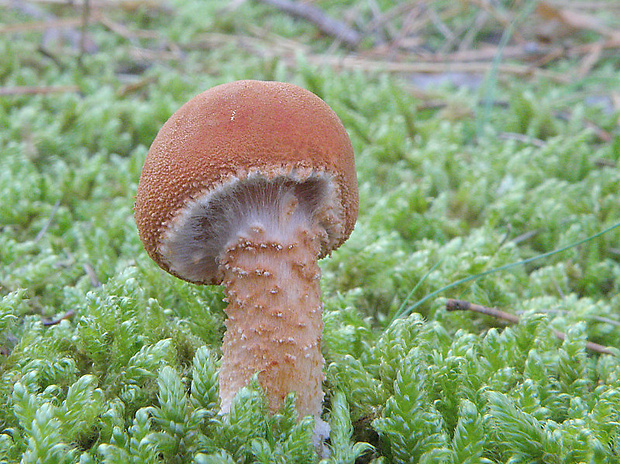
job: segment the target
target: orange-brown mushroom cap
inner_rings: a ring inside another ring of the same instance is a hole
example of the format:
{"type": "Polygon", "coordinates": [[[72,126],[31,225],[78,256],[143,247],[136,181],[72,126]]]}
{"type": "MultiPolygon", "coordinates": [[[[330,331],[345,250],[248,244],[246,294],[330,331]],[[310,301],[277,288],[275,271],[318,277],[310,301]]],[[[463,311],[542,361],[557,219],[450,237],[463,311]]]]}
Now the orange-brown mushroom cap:
{"type": "MultiPolygon", "coordinates": [[[[354,226],[358,211],[358,193],[353,151],[350,140],[341,122],[329,106],[313,93],[294,85],[286,83],[245,80],[219,85],[199,94],[176,111],[162,127],[148,152],[138,186],[135,207],[135,218],[140,237],[150,257],[164,269],[180,278],[198,283],[217,284],[222,280],[211,264],[200,276],[183,272],[173,266],[163,243],[188,208],[235,183],[250,178],[260,178],[270,181],[285,179],[301,183],[312,178],[320,178],[322,183],[329,182],[330,197],[332,202],[324,219],[328,237],[321,251],[321,257],[339,246],[348,238],[354,226]]],[[[211,215],[203,221],[218,220],[211,215]]],[[[193,229],[200,222],[194,220],[193,229]]]]}

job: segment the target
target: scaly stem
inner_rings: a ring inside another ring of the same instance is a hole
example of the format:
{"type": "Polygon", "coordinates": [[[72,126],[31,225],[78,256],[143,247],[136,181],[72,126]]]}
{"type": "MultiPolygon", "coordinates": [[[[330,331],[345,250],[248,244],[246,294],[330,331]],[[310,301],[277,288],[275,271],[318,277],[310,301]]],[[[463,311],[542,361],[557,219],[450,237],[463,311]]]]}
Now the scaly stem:
{"type": "Polygon", "coordinates": [[[316,227],[299,223],[284,233],[267,233],[262,226],[249,227],[227,250],[219,261],[228,300],[226,330],[223,342],[223,355],[219,381],[222,413],[228,412],[236,392],[248,383],[255,373],[268,399],[269,407],[272,412],[279,410],[286,395],[296,391],[299,416],[310,414],[319,418],[322,406],[323,358],[320,349],[321,334],[323,327],[320,294],[320,269],[317,264],[320,247],[321,231],[316,227]]]}

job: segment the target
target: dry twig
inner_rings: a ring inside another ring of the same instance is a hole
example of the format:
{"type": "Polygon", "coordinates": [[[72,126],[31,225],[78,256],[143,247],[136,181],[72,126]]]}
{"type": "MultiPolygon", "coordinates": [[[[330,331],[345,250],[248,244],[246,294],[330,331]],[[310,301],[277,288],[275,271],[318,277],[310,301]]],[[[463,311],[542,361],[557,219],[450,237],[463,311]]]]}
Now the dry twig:
{"type": "MultiPolygon", "coordinates": [[[[516,324],[519,324],[520,318],[516,315],[496,309],[475,304],[462,300],[448,299],[446,303],[446,309],[449,311],[471,311],[490,316],[516,324]]],[[[615,355],[615,352],[609,348],[593,342],[586,342],[586,348],[597,353],[615,355]]],[[[560,340],[564,341],[566,337],[565,333],[555,330],[553,330],[554,335],[560,340]]]]}
{"type": "Polygon", "coordinates": [[[69,319],[74,316],[75,313],[74,310],[69,310],[59,317],[55,319],[44,319],[41,321],[42,325],[47,327],[57,325],[63,320],[69,319]]]}
{"type": "MultiPolygon", "coordinates": [[[[596,137],[600,140],[607,143],[611,142],[613,139],[613,135],[607,131],[603,129],[593,122],[585,118],[582,122],[583,122],[584,126],[593,131],[596,137]]],[[[572,113],[569,111],[556,111],[552,114],[557,118],[564,121],[569,121],[572,117],[572,113]]]]}
{"type": "Polygon", "coordinates": [[[90,282],[93,287],[100,287],[101,283],[93,267],[90,263],[86,263],[82,265],[85,272],[89,278],[90,282]]]}

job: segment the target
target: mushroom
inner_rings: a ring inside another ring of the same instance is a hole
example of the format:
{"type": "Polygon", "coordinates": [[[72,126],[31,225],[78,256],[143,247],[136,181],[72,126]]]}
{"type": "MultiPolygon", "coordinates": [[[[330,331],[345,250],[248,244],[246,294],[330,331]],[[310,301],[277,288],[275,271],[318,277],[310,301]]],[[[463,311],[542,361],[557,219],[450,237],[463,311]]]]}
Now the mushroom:
{"type": "Polygon", "coordinates": [[[350,235],[358,214],[358,192],[352,145],[342,123],[327,104],[311,92],[289,83],[244,80],[216,86],[198,95],[182,106],[162,127],[148,152],[139,182],[135,205],[135,218],[140,237],[149,256],[162,268],[173,275],[196,284],[224,284],[227,304],[219,383],[222,414],[229,412],[235,394],[256,375],[266,395],[271,413],[279,410],[286,395],[295,391],[298,414],[319,417],[322,407],[323,358],[320,345],[323,326],[318,260],[340,246],[350,235]]]}

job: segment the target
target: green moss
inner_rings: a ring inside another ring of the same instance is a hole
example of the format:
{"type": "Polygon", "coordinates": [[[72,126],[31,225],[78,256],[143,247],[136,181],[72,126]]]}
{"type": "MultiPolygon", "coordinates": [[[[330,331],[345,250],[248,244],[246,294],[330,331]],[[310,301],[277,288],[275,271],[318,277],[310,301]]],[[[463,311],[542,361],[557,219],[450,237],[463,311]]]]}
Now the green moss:
{"type": "MultiPolygon", "coordinates": [[[[423,463],[616,462],[620,461],[620,289],[619,228],[553,256],[475,279],[442,292],[451,283],[570,245],[613,225],[620,218],[618,113],[587,98],[619,92],[616,57],[604,55],[590,77],[566,85],[541,79],[491,82],[497,101],[481,110],[478,93],[447,88],[412,93],[409,77],[342,71],[314,66],[312,57],[323,51],[343,53],[314,26],[257,2],[187,2],[140,6],[132,13],[111,6],[105,17],[134,31],[146,29],[152,34],[128,38],[94,21],[87,29],[99,52],[78,57],[67,41],[51,44],[52,58],[39,52],[40,32],[15,33],[0,44],[0,76],[4,86],[77,85],[80,91],[1,97],[0,110],[0,462],[213,463],[324,462],[423,463]],[[331,427],[330,441],[316,449],[312,418],[297,418],[292,395],[278,414],[269,417],[261,390],[255,382],[240,392],[229,415],[219,416],[217,377],[225,315],[222,289],[190,285],[164,273],[145,255],[131,215],[138,177],[150,143],[168,116],[195,94],[216,84],[242,78],[286,80],[304,86],[325,99],[343,120],[355,150],[360,193],[360,219],[350,239],[322,263],[324,300],[325,420],[331,427]],[[488,316],[446,311],[444,298],[457,298],[519,314],[521,323],[510,327],[488,316]],[[278,52],[292,40],[301,45],[294,60],[278,52]],[[589,351],[587,340],[611,347],[614,356],[589,351]],[[434,291],[437,297],[415,305],[434,291]],[[428,101],[444,103],[438,111],[428,101]]],[[[386,12],[392,2],[314,2],[335,17],[352,14],[364,24],[377,18],[374,5],[386,12]]],[[[470,27],[480,10],[442,1],[433,3],[434,12],[454,30],[470,27]]],[[[438,50],[445,39],[431,21],[419,30],[426,50],[438,50]]],[[[5,20],[14,23],[30,19],[9,8],[5,20]]],[[[575,72],[568,61],[555,64],[562,73],[575,72]]],[[[490,22],[477,35],[489,38],[495,32],[490,22]]],[[[63,16],[65,7],[40,6],[63,16]]],[[[361,43],[362,50],[374,46],[370,35],[361,43]]]]}

